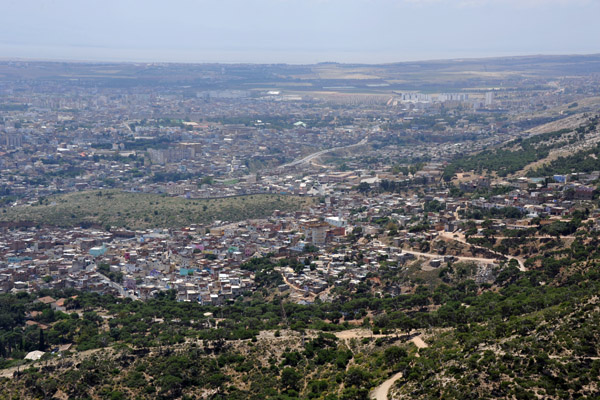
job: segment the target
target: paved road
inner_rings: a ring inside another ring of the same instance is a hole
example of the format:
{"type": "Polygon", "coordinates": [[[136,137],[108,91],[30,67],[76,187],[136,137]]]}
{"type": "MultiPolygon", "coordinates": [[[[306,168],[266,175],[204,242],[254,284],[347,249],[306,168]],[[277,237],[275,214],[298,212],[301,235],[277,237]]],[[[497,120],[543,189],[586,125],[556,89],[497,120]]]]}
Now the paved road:
{"type": "Polygon", "coordinates": [[[355,144],[346,146],[337,147],[329,149],[322,150],[318,152],[309,155],[301,159],[293,161],[289,163],[285,164],[279,166],[278,169],[283,169],[285,168],[308,163],[314,159],[327,153],[336,151],[341,150],[348,149],[366,144],[368,140],[368,136],[359,142],[355,144]]]}
{"type": "Polygon", "coordinates": [[[121,285],[116,282],[110,280],[108,277],[96,270],[97,273],[104,278],[107,284],[119,292],[120,295],[124,297],[128,297],[132,299],[133,300],[138,300],[137,296],[135,296],[132,292],[127,290],[121,285]]]}

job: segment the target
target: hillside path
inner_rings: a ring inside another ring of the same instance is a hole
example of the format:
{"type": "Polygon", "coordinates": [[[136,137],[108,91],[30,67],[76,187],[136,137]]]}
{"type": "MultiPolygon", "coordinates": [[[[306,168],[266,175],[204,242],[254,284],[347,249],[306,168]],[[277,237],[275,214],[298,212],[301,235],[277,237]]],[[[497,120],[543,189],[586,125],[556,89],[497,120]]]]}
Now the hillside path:
{"type": "MultiPolygon", "coordinates": [[[[377,400],[388,400],[388,395],[389,391],[396,381],[397,381],[403,376],[402,372],[398,372],[390,378],[377,387],[371,391],[370,395],[370,399],[377,400]]],[[[410,341],[419,349],[427,348],[428,346],[423,340],[420,336],[414,336],[410,341]]]]}
{"type": "Polygon", "coordinates": [[[370,398],[374,400],[388,400],[388,393],[393,384],[402,377],[402,372],[398,372],[389,379],[379,386],[374,389],[370,394],[370,398]]]}

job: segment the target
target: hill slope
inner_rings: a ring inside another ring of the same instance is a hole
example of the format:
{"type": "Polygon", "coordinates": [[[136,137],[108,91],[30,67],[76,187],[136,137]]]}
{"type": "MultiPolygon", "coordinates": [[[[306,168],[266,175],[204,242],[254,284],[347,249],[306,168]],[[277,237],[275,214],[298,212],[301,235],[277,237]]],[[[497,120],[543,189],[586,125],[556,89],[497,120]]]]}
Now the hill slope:
{"type": "Polygon", "coordinates": [[[154,227],[178,227],[196,223],[209,223],[215,220],[236,221],[249,218],[260,218],[270,216],[274,210],[290,211],[303,208],[311,204],[313,199],[305,197],[277,195],[255,195],[210,199],[186,199],[153,194],[134,193],[115,190],[104,190],[72,193],[48,198],[42,204],[9,208],[0,214],[0,221],[24,221],[65,227],[87,225],[128,227],[134,229],[154,227]]]}
{"type": "Polygon", "coordinates": [[[536,171],[547,164],[552,163],[557,167],[557,163],[561,156],[575,154],[593,150],[600,141],[600,129],[598,124],[600,116],[594,116],[581,116],[577,118],[570,118],[562,125],[567,127],[559,130],[547,132],[548,125],[541,129],[544,133],[534,134],[528,137],[512,140],[496,148],[485,150],[475,154],[458,158],[448,165],[444,173],[444,180],[449,181],[458,171],[474,171],[478,173],[484,173],[495,174],[501,177],[505,177],[515,174],[525,174],[534,175],[544,172],[551,173],[552,169],[545,171],[536,171]]]}

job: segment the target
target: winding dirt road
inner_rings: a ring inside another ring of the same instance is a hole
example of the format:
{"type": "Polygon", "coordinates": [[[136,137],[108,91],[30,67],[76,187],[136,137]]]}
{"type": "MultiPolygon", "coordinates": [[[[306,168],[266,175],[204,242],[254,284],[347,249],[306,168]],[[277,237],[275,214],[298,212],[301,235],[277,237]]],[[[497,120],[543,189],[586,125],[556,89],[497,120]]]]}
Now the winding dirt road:
{"type": "MultiPolygon", "coordinates": [[[[480,262],[493,263],[497,262],[497,259],[487,258],[476,257],[456,256],[452,256],[461,261],[469,261],[480,262]]],[[[443,255],[432,253],[427,253],[419,252],[411,250],[402,249],[402,252],[412,254],[417,256],[421,256],[431,258],[439,258],[441,259],[445,256],[443,255]]]]}
{"type": "Polygon", "coordinates": [[[402,377],[402,373],[398,372],[389,379],[379,386],[374,389],[370,394],[370,398],[376,400],[388,400],[388,393],[393,384],[402,377]]]}
{"type": "MultiPolygon", "coordinates": [[[[372,390],[370,394],[370,398],[374,400],[388,400],[388,395],[389,391],[396,381],[397,381],[403,376],[401,372],[398,372],[390,378],[372,390]]],[[[416,336],[411,339],[411,341],[418,349],[427,348],[428,346],[423,340],[420,336],[416,336]]]]}
{"type": "Polygon", "coordinates": [[[524,264],[524,262],[521,258],[514,256],[508,255],[504,255],[496,251],[487,248],[482,246],[472,244],[466,241],[466,238],[464,238],[464,234],[455,234],[444,232],[440,233],[440,237],[443,237],[447,239],[453,240],[460,243],[487,251],[497,255],[501,259],[504,257],[508,259],[514,259],[518,262],[519,270],[524,271],[528,271],[524,264]],[[456,235],[458,237],[453,237],[456,235]]]}

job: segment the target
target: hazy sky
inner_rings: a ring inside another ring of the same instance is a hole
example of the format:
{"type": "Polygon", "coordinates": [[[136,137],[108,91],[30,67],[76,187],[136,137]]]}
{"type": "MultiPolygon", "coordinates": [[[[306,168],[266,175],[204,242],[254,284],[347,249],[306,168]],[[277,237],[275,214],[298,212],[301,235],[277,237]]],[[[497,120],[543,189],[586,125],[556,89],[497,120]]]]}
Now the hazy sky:
{"type": "Polygon", "coordinates": [[[124,61],[240,62],[269,63],[274,62],[309,63],[328,61],[373,63],[428,59],[506,55],[600,53],[600,0],[160,0],[0,0],[0,58],[58,59],[124,61]]]}

